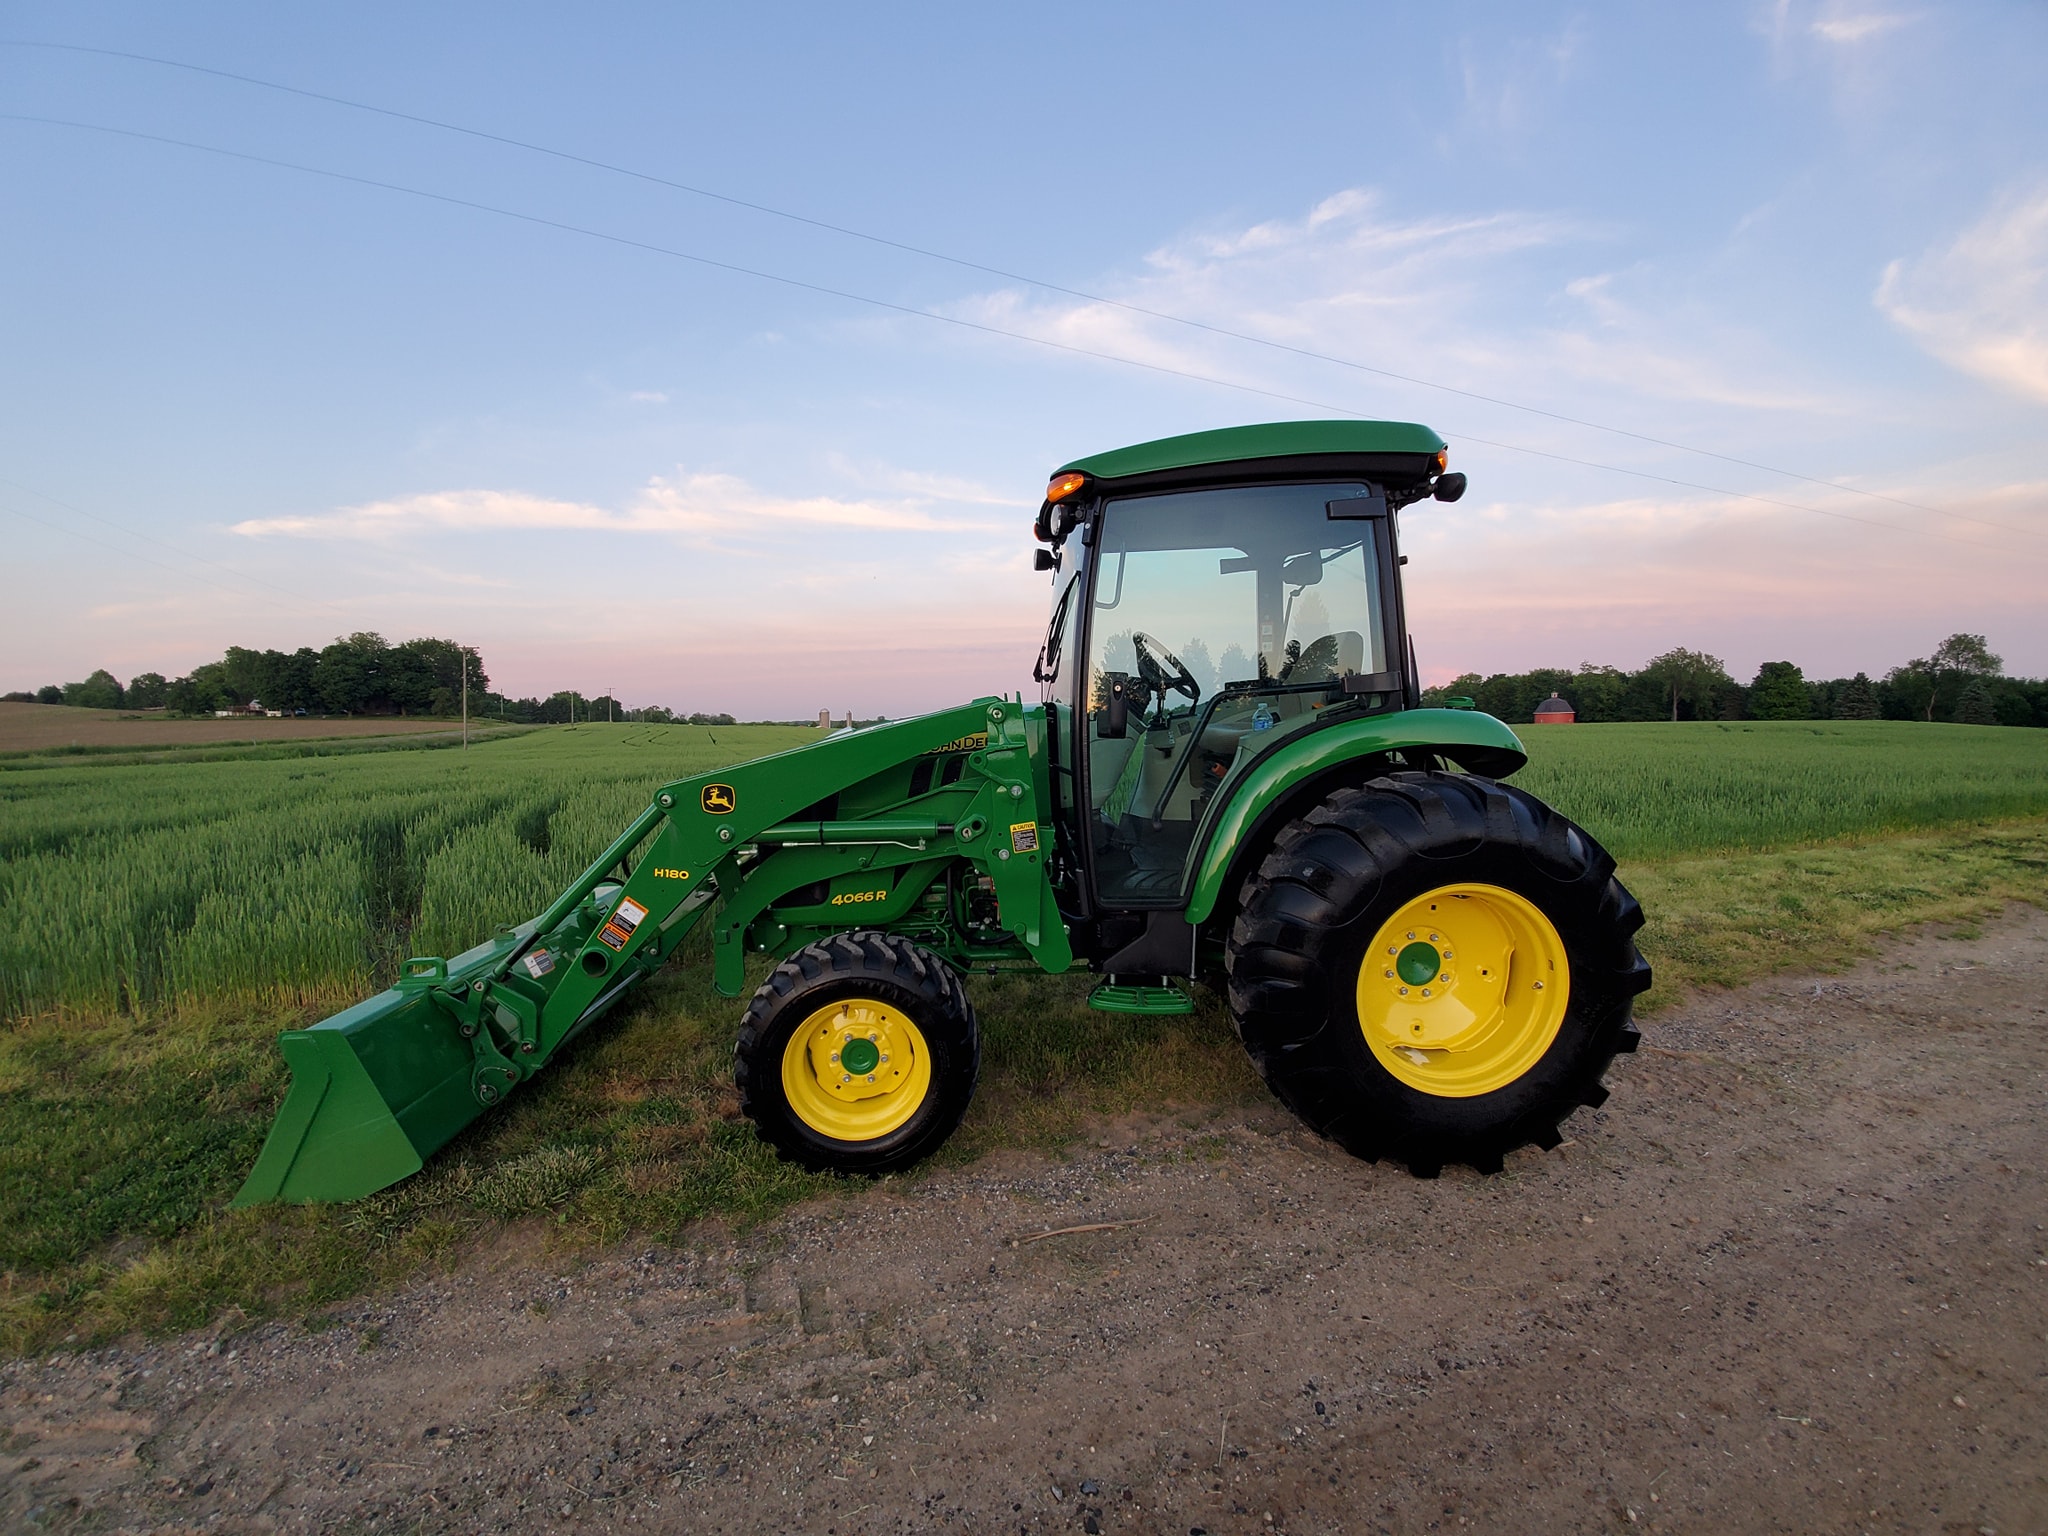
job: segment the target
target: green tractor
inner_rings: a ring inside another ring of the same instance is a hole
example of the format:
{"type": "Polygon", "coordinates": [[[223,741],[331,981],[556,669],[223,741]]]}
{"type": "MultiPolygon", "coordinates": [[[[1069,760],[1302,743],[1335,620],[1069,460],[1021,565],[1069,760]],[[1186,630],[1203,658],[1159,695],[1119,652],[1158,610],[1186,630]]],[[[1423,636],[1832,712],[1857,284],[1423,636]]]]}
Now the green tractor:
{"type": "Polygon", "coordinates": [[[988,698],[918,718],[825,735],[817,743],[668,786],[545,912],[452,959],[410,959],[393,989],[280,1041],[293,1083],[238,1202],[352,1200],[400,1180],[522,1085],[708,921],[716,987],[739,997],[751,954],[776,962],[741,1017],[734,1057],[743,1111],[781,1154],[810,1168],[883,1175],[927,1156],[958,1126],[975,1090],[981,1043],[965,977],[1008,969],[1099,972],[1092,1006],[1129,1015],[1188,1012],[1190,981],[1221,987],[1245,1047],[1272,1090],[1314,1129],[1362,1157],[1392,1159],[1425,1177],[1454,1162],[1493,1172],[1515,1147],[1556,1145],[1563,1117],[1606,1098],[1601,1079],[1616,1053],[1636,1047],[1631,1004],[1651,976],[1633,941],[1642,914],[1589,834],[1505,779],[1527,760],[1509,727],[1473,710],[1424,708],[1403,612],[1396,520],[1402,507],[1463,494],[1440,437],[1418,424],[1328,420],[1241,427],[1165,439],[1077,460],[1054,475],[1035,525],[1055,596],[1036,670],[1041,699],[988,698]]]}

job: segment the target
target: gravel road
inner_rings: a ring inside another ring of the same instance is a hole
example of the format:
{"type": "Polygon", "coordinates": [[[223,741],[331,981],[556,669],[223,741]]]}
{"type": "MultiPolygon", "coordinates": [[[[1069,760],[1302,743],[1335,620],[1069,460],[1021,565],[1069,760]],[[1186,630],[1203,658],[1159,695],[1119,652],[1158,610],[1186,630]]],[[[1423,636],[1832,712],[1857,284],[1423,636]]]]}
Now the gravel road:
{"type": "Polygon", "coordinates": [[[894,1532],[1798,1531],[2048,1531],[2048,913],[2018,908],[1971,940],[1923,936],[1844,976],[1780,980],[1701,999],[1646,1026],[1645,1051],[1616,1065],[1611,1102],[1570,1122],[1563,1148],[1514,1155],[1504,1176],[1421,1181],[1335,1153],[1266,1105],[1103,1125],[1062,1158],[1012,1153],[798,1210],[739,1239],[714,1228],[548,1268],[520,1232],[458,1274],[347,1309],[317,1327],[274,1324],[0,1366],[0,1528],[100,1531],[603,1530],[894,1532]]]}

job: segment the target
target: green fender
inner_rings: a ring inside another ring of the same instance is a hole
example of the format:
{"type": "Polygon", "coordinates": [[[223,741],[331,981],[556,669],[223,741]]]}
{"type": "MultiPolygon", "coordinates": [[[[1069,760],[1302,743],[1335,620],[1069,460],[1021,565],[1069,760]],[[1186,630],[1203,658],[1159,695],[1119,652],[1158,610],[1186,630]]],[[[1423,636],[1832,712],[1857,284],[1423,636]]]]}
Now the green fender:
{"type": "Polygon", "coordinates": [[[1304,782],[1355,758],[1407,748],[1427,748],[1474,772],[1502,778],[1524,766],[1528,755],[1510,727],[1492,716],[1467,710],[1420,709],[1366,718],[1311,731],[1256,758],[1229,794],[1205,835],[1185,916],[1192,923],[1202,923],[1214,911],[1227,875],[1244,839],[1269,807],[1304,782]]]}

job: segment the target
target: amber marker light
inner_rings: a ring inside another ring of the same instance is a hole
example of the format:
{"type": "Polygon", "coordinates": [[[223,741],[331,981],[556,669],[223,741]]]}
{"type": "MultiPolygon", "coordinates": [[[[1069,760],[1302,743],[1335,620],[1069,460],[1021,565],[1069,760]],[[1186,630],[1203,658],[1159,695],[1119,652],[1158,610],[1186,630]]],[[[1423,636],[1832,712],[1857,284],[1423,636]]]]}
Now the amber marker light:
{"type": "Polygon", "coordinates": [[[1447,467],[1448,453],[1447,448],[1438,450],[1434,456],[1436,469],[1439,474],[1443,473],[1447,467]]]}
{"type": "Polygon", "coordinates": [[[1056,476],[1051,481],[1046,492],[1045,501],[1050,504],[1059,502],[1078,491],[1086,484],[1087,475],[1077,472],[1070,472],[1056,476]]]}

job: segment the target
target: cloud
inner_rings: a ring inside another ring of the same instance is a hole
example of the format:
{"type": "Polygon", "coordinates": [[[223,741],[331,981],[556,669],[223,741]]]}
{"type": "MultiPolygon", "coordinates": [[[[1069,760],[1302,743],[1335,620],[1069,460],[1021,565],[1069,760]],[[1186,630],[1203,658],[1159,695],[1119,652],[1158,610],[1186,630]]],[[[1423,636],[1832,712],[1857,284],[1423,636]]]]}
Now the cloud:
{"type": "Polygon", "coordinates": [[[631,403],[667,404],[670,398],[665,392],[659,391],[639,390],[629,393],[627,398],[631,403]]]}
{"type": "Polygon", "coordinates": [[[1913,21],[1913,17],[1894,13],[1849,11],[1837,9],[1813,22],[1809,29],[1813,35],[1835,44],[1852,45],[1897,29],[1913,21]]]}
{"type": "Polygon", "coordinates": [[[1873,299],[1877,307],[1939,360],[2007,390],[2038,401],[2048,401],[2048,185],[2007,200],[1945,248],[1914,261],[1896,260],[1887,266],[1873,299]]]}
{"type": "Polygon", "coordinates": [[[762,491],[736,476],[698,473],[654,478],[625,506],[611,507],[502,490],[472,489],[420,493],[312,514],[253,519],[233,524],[230,531],[242,536],[386,541],[429,533],[578,531],[691,536],[746,543],[800,528],[855,531],[984,532],[986,522],[936,511],[934,495],[892,501],[780,496],[762,491]]]}
{"type": "Polygon", "coordinates": [[[1102,288],[1116,303],[1039,296],[1034,290],[1006,289],[974,297],[954,309],[963,318],[1029,334],[1058,344],[1128,358],[1159,368],[1212,373],[1225,370],[1254,383],[1270,382],[1242,368],[1220,370],[1214,359],[1220,345],[1258,369],[1277,361],[1277,353],[1245,354],[1226,340],[1140,313],[1150,309],[1319,351],[1397,357],[1430,340],[1447,319],[1487,293],[1486,275],[1520,254],[1588,237],[1590,230],[1572,221],[1511,211],[1405,219],[1388,215],[1374,189],[1350,187],[1321,200],[1299,216],[1192,234],[1148,252],[1139,272],[1102,288]]]}
{"type": "MultiPolygon", "coordinates": [[[[1372,188],[1352,187],[1323,198],[1298,215],[1186,235],[1150,251],[1138,272],[1100,280],[1105,301],[1078,300],[1015,287],[985,293],[954,310],[964,318],[1160,369],[1225,380],[1295,402],[1294,414],[1436,411],[1441,397],[1418,394],[1421,378],[1490,397],[1536,401],[1558,409],[1562,384],[1577,398],[1561,408],[1630,424],[1649,421],[1649,400],[1725,407],[1748,413],[1795,413],[1847,419],[1862,408],[1791,360],[1772,331],[1675,293],[1673,278],[1643,262],[1603,270],[1583,261],[1584,250],[1617,244],[1623,231],[1545,212],[1507,209],[1401,217],[1372,188]],[[1354,362],[1342,374],[1276,346],[1354,362]],[[1274,346],[1252,346],[1219,332],[1258,337],[1274,346]]],[[[1474,422],[1471,402],[1458,402],[1456,416],[1474,422]]],[[[1523,417],[1522,430],[1547,430],[1523,417]]]]}

